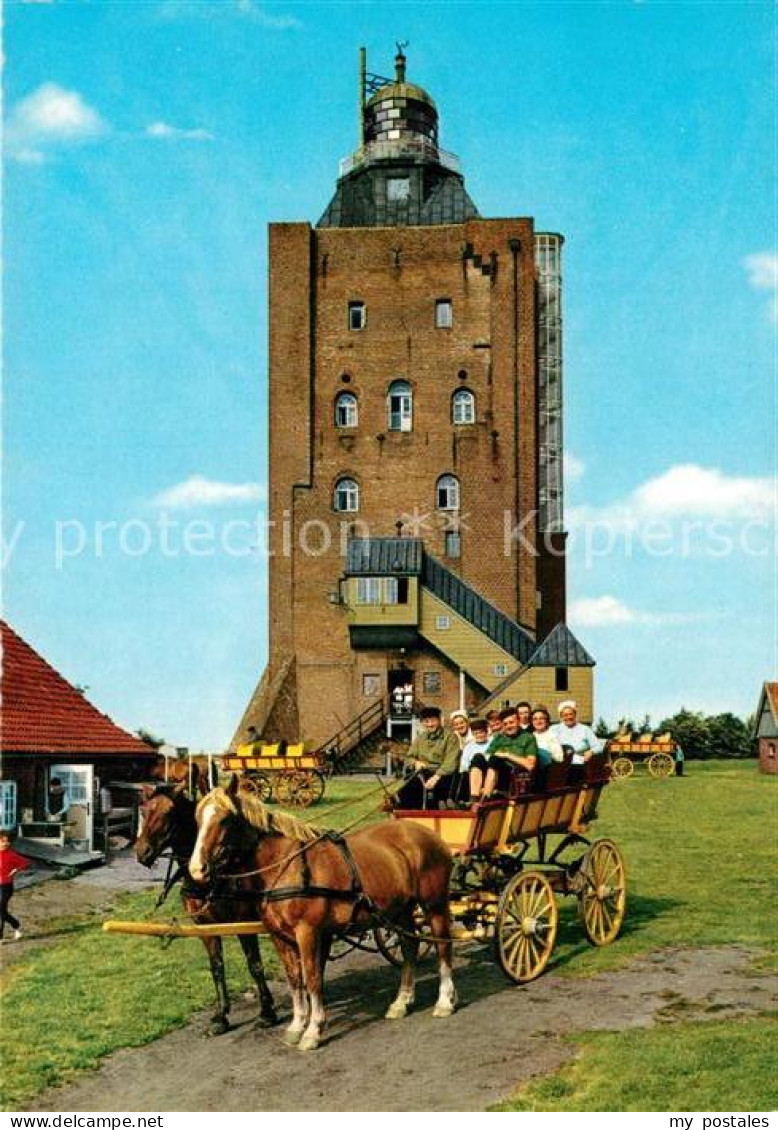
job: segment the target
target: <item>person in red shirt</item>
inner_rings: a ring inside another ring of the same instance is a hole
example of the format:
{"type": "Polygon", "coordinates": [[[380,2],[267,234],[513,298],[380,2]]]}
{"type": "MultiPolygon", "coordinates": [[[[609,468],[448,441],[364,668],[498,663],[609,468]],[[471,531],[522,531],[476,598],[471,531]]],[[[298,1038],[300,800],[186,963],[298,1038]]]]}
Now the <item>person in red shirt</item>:
{"type": "Polygon", "coordinates": [[[16,873],[29,867],[29,861],[22,855],[12,849],[9,834],[0,831],[0,940],[2,940],[6,921],[14,929],[14,937],[17,941],[22,937],[22,933],[19,920],[9,913],[8,907],[14,891],[14,885],[13,880],[16,873]]]}

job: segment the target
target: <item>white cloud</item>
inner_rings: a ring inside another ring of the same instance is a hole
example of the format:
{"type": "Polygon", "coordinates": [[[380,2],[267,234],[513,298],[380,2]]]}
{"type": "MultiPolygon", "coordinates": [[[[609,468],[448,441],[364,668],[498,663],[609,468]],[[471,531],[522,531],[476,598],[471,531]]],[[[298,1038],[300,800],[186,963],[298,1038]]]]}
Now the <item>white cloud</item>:
{"type": "Polygon", "coordinates": [[[215,506],[239,503],[248,503],[261,501],[265,496],[264,488],[259,483],[228,483],[211,480],[199,475],[194,475],[188,479],[169,488],[155,496],[152,501],[154,505],[174,509],[185,509],[200,506],[215,506]]]}
{"type": "Polygon", "coordinates": [[[211,19],[222,18],[236,15],[249,20],[269,30],[282,31],[300,29],[304,24],[296,17],[288,14],[271,12],[253,0],[215,0],[211,3],[201,0],[197,3],[190,0],[164,0],[157,10],[157,18],[166,21],[184,18],[211,19]]]}
{"type": "Polygon", "coordinates": [[[42,151],[28,148],[23,148],[15,151],[10,154],[13,160],[18,163],[35,166],[39,166],[45,164],[47,159],[45,154],[42,151]]]}
{"type": "Polygon", "coordinates": [[[51,145],[73,144],[92,140],[107,131],[109,127],[96,110],[87,104],[77,91],[68,90],[51,81],[42,85],[30,95],[16,103],[9,116],[5,131],[5,143],[14,159],[31,163],[30,155],[44,156],[42,148],[51,145]]]}
{"type": "Polygon", "coordinates": [[[570,452],[565,452],[563,460],[564,477],[566,482],[570,483],[579,481],[584,475],[586,466],[584,462],[570,452]]]}
{"type": "Polygon", "coordinates": [[[687,519],[726,519],[736,521],[771,518],[775,514],[776,492],[775,482],[770,477],[731,476],[716,468],[707,468],[694,464],[678,464],[638,487],[625,499],[604,507],[574,506],[567,511],[571,528],[595,523],[617,529],[653,522],[687,519]]]}
{"type": "Polygon", "coordinates": [[[748,275],[748,283],[754,290],[770,292],[772,296],[767,308],[769,318],[773,321],[778,321],[778,255],[773,252],[759,252],[747,256],[743,259],[742,263],[748,275]]]}
{"type": "Polygon", "coordinates": [[[213,139],[213,135],[207,130],[200,128],[181,128],[173,126],[163,121],[156,121],[147,126],[144,132],[150,138],[161,140],[182,140],[209,141],[213,139]]]}
{"type": "Polygon", "coordinates": [[[581,628],[618,627],[628,625],[658,625],[685,624],[706,619],[708,615],[697,613],[684,614],[670,613],[655,613],[638,610],[630,607],[614,596],[606,595],[598,597],[580,598],[572,602],[568,610],[568,620],[575,626],[581,628]]]}

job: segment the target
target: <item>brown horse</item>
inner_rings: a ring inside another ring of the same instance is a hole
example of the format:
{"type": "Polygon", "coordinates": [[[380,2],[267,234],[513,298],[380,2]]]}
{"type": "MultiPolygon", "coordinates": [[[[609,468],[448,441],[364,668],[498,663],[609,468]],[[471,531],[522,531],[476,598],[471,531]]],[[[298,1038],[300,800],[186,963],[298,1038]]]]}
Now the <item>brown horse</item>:
{"type": "MultiPolygon", "coordinates": [[[[187,871],[187,864],[197,838],[197,825],[195,817],[195,801],[186,796],[184,784],[144,789],[144,801],[141,807],[143,819],[142,829],[135,844],[136,859],[148,868],[168,849],[183,875],[182,900],[186,911],[197,924],[208,924],[234,920],[252,921],[258,918],[254,901],[234,900],[209,901],[208,890],[196,887],[187,871]]],[[[210,1022],[208,1032],[213,1035],[229,1031],[229,1003],[221,937],[207,937],[202,940],[208,954],[211,972],[217,996],[217,1010],[210,1022]]],[[[239,939],[251,974],[257,986],[260,1008],[257,1026],[268,1027],[278,1023],[271,993],[266,983],[257,935],[240,935],[239,939]]]]}
{"type": "Polygon", "coordinates": [[[410,823],[392,822],[370,827],[341,838],[323,834],[294,818],[272,813],[254,796],[238,792],[236,777],[227,790],[216,788],[198,804],[197,813],[199,833],[188,869],[198,883],[231,873],[242,894],[253,894],[255,905],[267,927],[286,970],[293,1001],[293,1017],[284,1041],[308,1051],[318,1047],[325,1022],[323,995],[324,967],[332,938],[348,929],[391,923],[400,935],[403,959],[400,989],[385,1015],[391,1019],[403,1018],[414,1001],[414,978],[419,939],[414,926],[413,908],[421,906],[436,942],[440,980],[439,994],[433,1016],[450,1016],[456,1007],[456,994],[451,975],[451,950],[448,887],[453,858],[441,840],[429,830],[410,823]]]}
{"type": "Polygon", "coordinates": [[[154,780],[158,780],[168,785],[182,784],[194,796],[205,796],[216,782],[216,771],[209,769],[208,758],[181,758],[169,760],[161,756],[154,764],[149,773],[154,780]]]}

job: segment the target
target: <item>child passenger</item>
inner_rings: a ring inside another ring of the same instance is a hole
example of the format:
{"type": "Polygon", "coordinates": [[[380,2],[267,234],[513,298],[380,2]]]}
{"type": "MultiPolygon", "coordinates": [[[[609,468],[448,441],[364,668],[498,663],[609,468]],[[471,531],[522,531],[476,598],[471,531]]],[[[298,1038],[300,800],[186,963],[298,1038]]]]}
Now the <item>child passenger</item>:
{"type": "Polygon", "coordinates": [[[470,724],[471,738],[463,748],[460,766],[461,784],[457,799],[465,802],[473,795],[477,796],[481,793],[488,763],[487,751],[490,743],[490,738],[486,719],[473,719],[470,724]]]}

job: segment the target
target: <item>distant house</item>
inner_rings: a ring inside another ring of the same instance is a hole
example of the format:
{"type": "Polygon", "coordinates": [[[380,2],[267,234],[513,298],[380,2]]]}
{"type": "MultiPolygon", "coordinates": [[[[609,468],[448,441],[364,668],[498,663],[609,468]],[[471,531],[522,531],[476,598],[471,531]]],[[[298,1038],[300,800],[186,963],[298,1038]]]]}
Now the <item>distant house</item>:
{"type": "Polygon", "coordinates": [[[778,682],[764,682],[756,715],[754,734],[758,742],[758,753],[761,771],[767,773],[778,773],[778,682]]]}
{"type": "Polygon", "coordinates": [[[107,785],[135,781],[146,776],[157,754],[153,747],[118,726],[94,706],[4,622],[0,621],[2,652],[0,735],[0,827],[63,850],[69,847],[88,853],[108,846],[98,840],[106,835],[105,825],[100,819],[101,811],[110,807],[107,785]],[[49,783],[56,776],[64,786],[70,804],[62,826],[47,827],[46,812],[49,783]]]}

